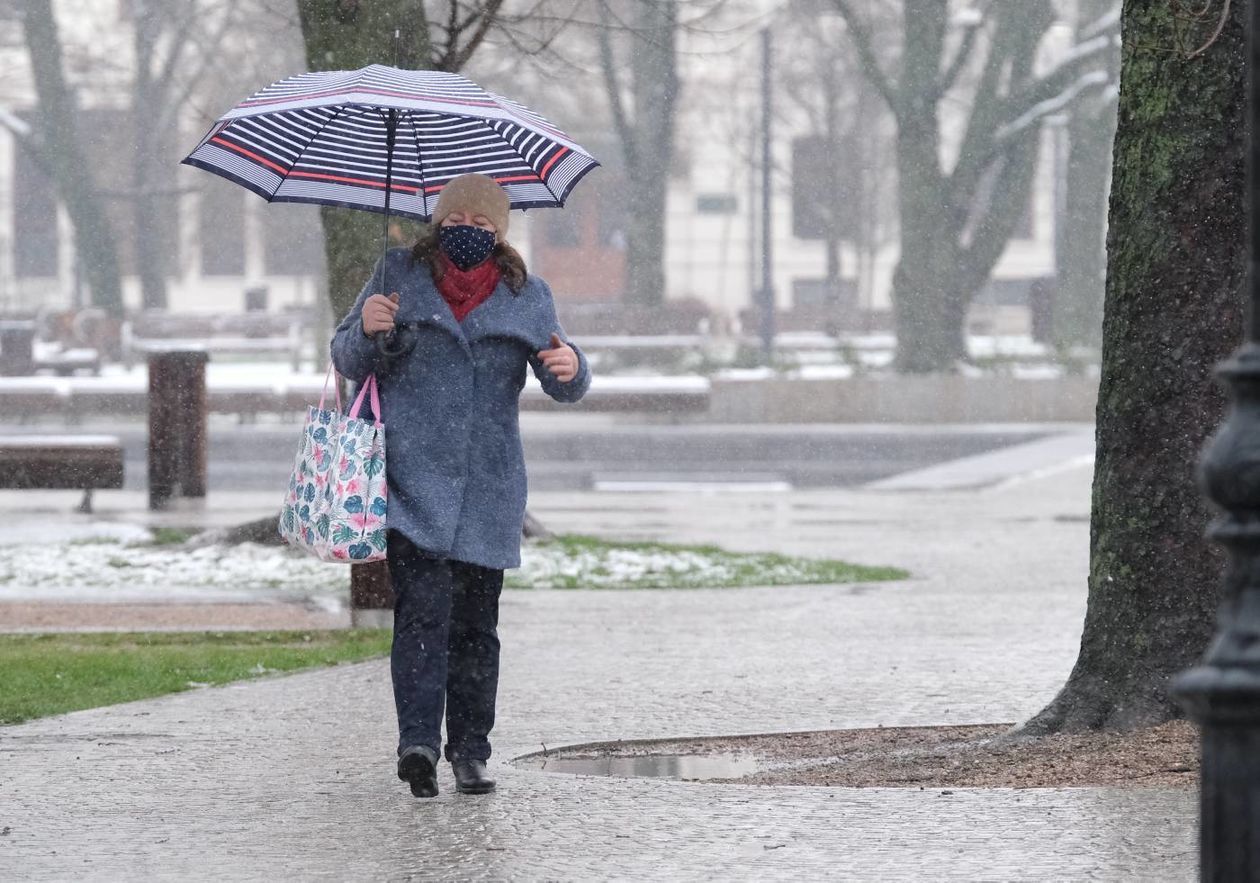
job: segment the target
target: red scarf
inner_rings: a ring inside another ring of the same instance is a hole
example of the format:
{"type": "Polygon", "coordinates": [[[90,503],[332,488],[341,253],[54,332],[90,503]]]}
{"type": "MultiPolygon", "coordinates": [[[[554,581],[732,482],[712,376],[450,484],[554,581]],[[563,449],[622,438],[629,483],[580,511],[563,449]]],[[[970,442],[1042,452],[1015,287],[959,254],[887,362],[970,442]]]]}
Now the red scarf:
{"type": "Polygon", "coordinates": [[[466,271],[458,269],[446,255],[439,252],[438,259],[444,272],[436,285],[457,321],[461,322],[475,308],[489,298],[500,280],[501,274],[499,267],[493,259],[489,259],[466,271]]]}

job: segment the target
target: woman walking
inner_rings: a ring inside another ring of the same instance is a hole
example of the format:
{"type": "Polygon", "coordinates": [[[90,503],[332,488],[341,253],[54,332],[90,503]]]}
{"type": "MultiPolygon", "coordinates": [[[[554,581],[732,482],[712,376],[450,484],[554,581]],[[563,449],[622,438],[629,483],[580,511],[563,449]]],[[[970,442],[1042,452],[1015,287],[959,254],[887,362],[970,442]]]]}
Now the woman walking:
{"type": "Polygon", "coordinates": [[[495,788],[485,768],[495,714],[500,648],[497,632],[498,604],[505,569],[518,566],[526,496],[526,477],[518,422],[518,399],[530,365],[547,395],[560,402],[577,402],[590,385],[586,356],[563,337],[548,284],[527,272],[523,259],[505,240],[509,219],[509,197],[490,177],[464,174],[448,183],[439,196],[430,232],[413,247],[389,250],[336,332],[330,349],[338,371],[359,383],[375,372],[386,426],[389,528],[388,564],[396,597],[391,667],[399,727],[398,774],[418,797],[437,796],[437,760],[445,754],[460,793],[487,793],[495,788]],[[382,356],[372,335],[393,332],[398,356],[382,356]],[[446,744],[442,752],[441,725],[445,706],[446,744]],[[392,293],[384,295],[382,271],[392,293]]]}

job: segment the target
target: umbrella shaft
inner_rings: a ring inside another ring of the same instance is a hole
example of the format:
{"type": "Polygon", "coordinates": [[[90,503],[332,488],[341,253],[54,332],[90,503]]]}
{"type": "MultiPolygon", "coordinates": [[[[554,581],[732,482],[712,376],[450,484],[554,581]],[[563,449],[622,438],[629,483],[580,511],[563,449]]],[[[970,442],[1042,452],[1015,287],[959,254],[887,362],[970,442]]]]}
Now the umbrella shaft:
{"type": "Polygon", "coordinates": [[[392,185],[392,168],[397,122],[397,110],[392,108],[388,112],[387,127],[387,150],[384,201],[382,266],[382,293],[388,296],[389,292],[385,281],[386,267],[385,257],[389,246],[389,222],[390,200],[392,185]]]}

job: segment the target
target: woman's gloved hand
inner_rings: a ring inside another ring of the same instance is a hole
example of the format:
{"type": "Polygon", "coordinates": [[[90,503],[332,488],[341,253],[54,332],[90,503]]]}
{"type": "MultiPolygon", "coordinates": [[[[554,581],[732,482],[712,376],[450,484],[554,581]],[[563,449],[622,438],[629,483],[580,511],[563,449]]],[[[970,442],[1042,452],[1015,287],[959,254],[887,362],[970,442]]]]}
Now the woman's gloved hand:
{"type": "Polygon", "coordinates": [[[399,295],[396,291],[387,297],[381,294],[375,294],[369,297],[364,303],[361,316],[363,333],[370,338],[380,332],[392,332],[395,327],[395,315],[399,307],[399,295]]]}

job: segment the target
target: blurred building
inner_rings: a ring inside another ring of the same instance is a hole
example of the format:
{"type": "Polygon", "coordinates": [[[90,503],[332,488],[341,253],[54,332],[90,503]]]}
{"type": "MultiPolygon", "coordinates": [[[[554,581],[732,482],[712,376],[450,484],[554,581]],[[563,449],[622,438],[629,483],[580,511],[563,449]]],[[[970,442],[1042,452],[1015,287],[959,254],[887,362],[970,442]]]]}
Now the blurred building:
{"type": "MultiPolygon", "coordinates": [[[[821,48],[842,46],[845,38],[834,14],[804,21],[777,12],[765,20],[775,33],[775,121],[773,198],[774,290],[782,327],[876,330],[888,327],[892,272],[897,258],[895,169],[890,160],[891,122],[870,87],[848,70],[830,82],[821,48]]],[[[198,50],[222,54],[192,90],[166,140],[161,186],[170,192],[160,227],[167,268],[169,309],[180,313],[307,307],[322,302],[322,239],[316,208],[267,203],[242,189],[201,171],[176,165],[220,112],[265,83],[302,69],[303,55],[295,21],[265,14],[266,4],[237,6],[253,12],[221,44],[198,50]]],[[[692,29],[680,34],[679,73],[683,86],[667,206],[666,300],[710,309],[719,327],[739,327],[759,283],[760,161],[757,155],[761,64],[756,28],[692,29]]],[[[467,74],[522,97],[592,150],[604,165],[579,186],[566,210],[536,210],[513,219],[512,238],[565,302],[616,310],[625,273],[625,175],[598,82],[533,81],[518,68],[478,57],[467,74]]],[[[135,272],[133,210],[127,194],[137,177],[130,161],[141,126],[133,119],[136,17],[146,13],[146,0],[55,0],[72,85],[81,109],[80,128],[118,238],[129,309],[142,307],[135,272]]],[[[41,168],[0,125],[0,312],[81,306],[87,299],[68,220],[41,168]]],[[[1061,168],[1056,127],[1048,125],[1027,215],[972,310],[972,323],[997,331],[1026,331],[1032,322],[1030,302],[1054,271],[1055,209],[1061,168]]],[[[0,66],[15,73],[0,86],[0,111],[20,121],[36,111],[20,24],[0,6],[0,66]]],[[[1068,49],[1066,30],[1046,42],[1047,59],[1068,49]]],[[[730,8],[738,16],[781,7],[758,1],[730,8]]],[[[189,51],[185,64],[199,66],[197,52],[189,51]]]]}

